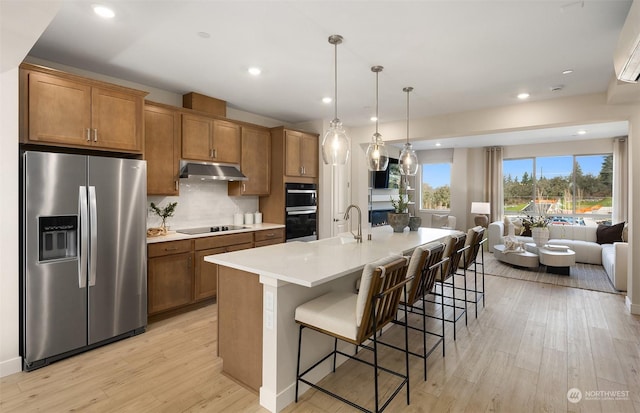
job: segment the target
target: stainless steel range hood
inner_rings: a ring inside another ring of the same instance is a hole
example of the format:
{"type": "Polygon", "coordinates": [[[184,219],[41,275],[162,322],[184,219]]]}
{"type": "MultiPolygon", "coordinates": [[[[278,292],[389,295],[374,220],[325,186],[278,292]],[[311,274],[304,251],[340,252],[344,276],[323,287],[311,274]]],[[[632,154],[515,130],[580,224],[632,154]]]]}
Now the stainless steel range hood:
{"type": "Polygon", "coordinates": [[[180,165],[180,178],[188,178],[193,177],[208,180],[237,181],[245,181],[249,179],[241,173],[237,165],[231,164],[213,163],[189,161],[181,160],[180,165]]]}

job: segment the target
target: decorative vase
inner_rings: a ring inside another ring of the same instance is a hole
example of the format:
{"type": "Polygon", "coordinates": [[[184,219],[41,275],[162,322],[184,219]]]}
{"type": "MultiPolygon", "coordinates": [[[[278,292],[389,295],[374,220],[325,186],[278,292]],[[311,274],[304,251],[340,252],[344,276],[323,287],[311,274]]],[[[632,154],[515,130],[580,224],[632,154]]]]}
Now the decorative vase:
{"type": "Polygon", "coordinates": [[[532,229],[531,227],[532,237],[537,247],[541,247],[543,246],[548,242],[549,238],[549,232],[548,228],[544,227],[533,227],[532,229]]]}
{"type": "Polygon", "coordinates": [[[409,224],[410,231],[417,231],[421,225],[422,221],[421,217],[415,216],[411,216],[409,219],[409,224]]]}
{"type": "Polygon", "coordinates": [[[389,212],[388,215],[387,220],[389,224],[393,229],[393,231],[398,233],[403,232],[405,227],[409,225],[409,213],[399,213],[389,212]]]}

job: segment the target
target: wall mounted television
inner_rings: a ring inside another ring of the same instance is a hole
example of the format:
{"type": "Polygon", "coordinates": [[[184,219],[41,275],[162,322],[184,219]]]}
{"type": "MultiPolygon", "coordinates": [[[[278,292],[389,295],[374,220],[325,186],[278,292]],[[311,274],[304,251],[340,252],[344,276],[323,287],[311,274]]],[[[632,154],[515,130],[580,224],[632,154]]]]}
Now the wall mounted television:
{"type": "Polygon", "coordinates": [[[385,171],[378,171],[372,172],[372,180],[373,188],[393,188],[397,189],[400,188],[400,184],[401,176],[398,161],[398,159],[393,158],[389,158],[389,165],[385,171]]]}

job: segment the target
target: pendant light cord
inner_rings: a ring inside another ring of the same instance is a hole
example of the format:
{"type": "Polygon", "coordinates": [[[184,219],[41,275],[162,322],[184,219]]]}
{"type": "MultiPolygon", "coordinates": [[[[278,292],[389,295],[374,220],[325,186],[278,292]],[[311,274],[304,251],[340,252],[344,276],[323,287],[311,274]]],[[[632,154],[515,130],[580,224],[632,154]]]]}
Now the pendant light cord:
{"type": "Polygon", "coordinates": [[[334,120],[338,119],[338,104],[337,85],[338,79],[337,81],[338,76],[337,67],[337,49],[338,43],[334,43],[334,75],[335,73],[334,80],[334,100],[335,98],[334,105],[334,120]]]}
{"type": "Polygon", "coordinates": [[[407,90],[407,123],[406,127],[407,131],[406,137],[407,135],[407,144],[409,141],[409,96],[410,90],[407,90]]]}
{"type": "Polygon", "coordinates": [[[379,71],[376,71],[376,110],[375,114],[376,118],[376,140],[377,142],[378,128],[378,79],[379,71]]]}

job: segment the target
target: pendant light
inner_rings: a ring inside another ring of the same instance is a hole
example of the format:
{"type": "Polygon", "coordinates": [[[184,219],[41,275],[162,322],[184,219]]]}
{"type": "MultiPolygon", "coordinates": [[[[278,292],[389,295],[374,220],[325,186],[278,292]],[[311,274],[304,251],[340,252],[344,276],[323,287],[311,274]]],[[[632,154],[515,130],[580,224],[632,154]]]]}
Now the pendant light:
{"type": "Polygon", "coordinates": [[[334,118],[330,123],[330,127],[325,134],[322,143],[322,155],[325,164],[334,165],[345,165],[348,159],[350,150],[350,143],[348,138],[337,115],[337,45],[342,43],[343,37],[339,35],[331,35],[328,39],[329,43],[334,45],[335,77],[335,92],[334,99],[335,107],[334,118]]]}
{"type": "Polygon", "coordinates": [[[388,152],[385,147],[381,134],[378,133],[378,74],[383,70],[383,66],[373,66],[370,70],[376,74],[376,114],[375,112],[376,122],[375,132],[372,137],[372,140],[367,149],[366,154],[369,171],[382,171],[386,170],[389,162],[388,152]]]}
{"type": "Polygon", "coordinates": [[[406,87],[402,90],[407,93],[407,135],[406,142],[400,154],[399,163],[400,169],[400,173],[403,175],[413,176],[416,175],[418,168],[418,161],[416,153],[413,149],[411,144],[409,141],[409,94],[413,89],[413,87],[406,87]]]}

